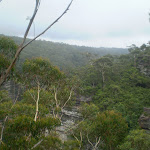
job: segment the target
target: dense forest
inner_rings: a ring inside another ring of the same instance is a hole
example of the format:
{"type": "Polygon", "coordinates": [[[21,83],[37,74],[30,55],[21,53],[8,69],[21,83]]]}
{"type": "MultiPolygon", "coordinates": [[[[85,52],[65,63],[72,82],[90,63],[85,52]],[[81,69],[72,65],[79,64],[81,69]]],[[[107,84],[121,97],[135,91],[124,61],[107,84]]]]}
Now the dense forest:
{"type": "MultiPolygon", "coordinates": [[[[37,40],[34,42],[24,49],[24,50],[21,54],[19,61],[20,63],[24,62],[26,58],[39,57],[48,58],[51,62],[53,65],[57,66],[62,70],[66,72],[70,71],[75,68],[79,67],[84,66],[89,63],[89,60],[93,59],[98,58],[101,56],[103,56],[109,54],[116,55],[127,54],[128,52],[128,50],[127,49],[119,48],[102,48],[104,47],[99,48],[80,46],[70,45],[62,43],[59,43],[41,40],[37,40]]],[[[10,37],[17,43],[15,44],[20,44],[22,40],[22,38],[16,37],[10,37]]],[[[27,39],[28,42],[31,39],[27,39]]]]}
{"type": "MultiPolygon", "coordinates": [[[[4,85],[1,87],[0,94],[0,150],[37,149],[42,150],[132,150],[149,150],[150,146],[150,69],[150,43],[144,44],[139,47],[135,45],[131,45],[129,49],[103,48],[98,48],[74,46],[61,43],[55,43],[47,41],[41,41],[39,40],[30,45],[22,53],[16,64],[4,85]],[[71,112],[71,111],[76,110],[75,116],[77,118],[63,130],[63,134],[60,130],[64,123],[65,111],[71,112]],[[10,95],[9,87],[5,89],[5,85],[11,80],[16,86],[16,95],[14,99],[10,95]],[[65,138],[61,136],[65,134],[65,138]]],[[[0,76],[6,70],[14,56],[21,38],[13,37],[0,36],[0,76]]]]}

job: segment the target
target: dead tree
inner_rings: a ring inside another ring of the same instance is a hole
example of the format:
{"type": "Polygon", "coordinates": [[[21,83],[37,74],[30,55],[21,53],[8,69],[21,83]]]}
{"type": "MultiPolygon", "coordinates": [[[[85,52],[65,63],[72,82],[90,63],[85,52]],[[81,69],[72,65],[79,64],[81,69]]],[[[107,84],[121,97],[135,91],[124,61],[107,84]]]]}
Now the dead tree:
{"type": "Polygon", "coordinates": [[[0,86],[5,82],[7,78],[10,73],[10,72],[16,63],[17,60],[19,56],[23,49],[33,42],[34,41],[39,37],[45,33],[47,31],[56,23],[66,14],[70,7],[73,1],[74,0],[71,0],[71,1],[63,13],[51,24],[42,32],[36,36],[31,40],[29,42],[25,43],[27,37],[30,30],[31,26],[32,25],[36,15],[39,9],[40,4],[41,0],[36,0],[35,8],[32,16],[30,20],[24,35],[22,43],[20,44],[16,52],[15,56],[12,61],[8,68],[7,68],[5,72],[3,72],[0,78],[0,86]]]}
{"type": "Polygon", "coordinates": [[[97,138],[96,136],[96,141],[94,145],[90,140],[88,136],[88,135],[87,133],[87,137],[88,143],[92,146],[92,150],[97,150],[99,145],[100,143],[101,145],[100,141],[101,143],[101,137],[97,138]]]}
{"type": "Polygon", "coordinates": [[[62,103],[61,105],[60,100],[58,100],[57,96],[58,92],[56,87],[54,87],[54,94],[55,106],[53,110],[51,111],[53,111],[53,115],[54,117],[59,119],[61,121],[63,115],[62,111],[63,113],[63,110],[68,103],[71,99],[73,90],[73,88],[70,90],[69,95],[67,100],[66,98],[66,100],[63,105],[62,103]],[[58,110],[56,109],[60,109],[60,112],[56,111],[55,113],[55,109],[58,110]],[[61,113],[61,115],[58,114],[61,113]]]}

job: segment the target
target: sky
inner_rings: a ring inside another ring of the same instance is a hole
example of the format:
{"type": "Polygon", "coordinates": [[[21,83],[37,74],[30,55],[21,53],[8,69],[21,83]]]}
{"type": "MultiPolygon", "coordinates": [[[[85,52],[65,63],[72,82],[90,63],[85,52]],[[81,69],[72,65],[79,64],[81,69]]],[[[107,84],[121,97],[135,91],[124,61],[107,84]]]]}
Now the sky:
{"type": "MultiPolygon", "coordinates": [[[[149,20],[150,4],[150,0],[74,0],[69,10],[57,24],[56,24],[46,33],[39,38],[45,40],[60,42],[76,45],[95,47],[119,47],[126,48],[131,45],[135,43],[138,47],[144,43],[148,43],[150,39],[150,24],[149,20]]],[[[29,22],[26,17],[31,17],[33,12],[36,0],[0,0],[0,34],[3,34],[11,36],[23,36],[23,35],[29,22]]],[[[38,12],[34,21],[34,24],[31,28],[29,35],[30,38],[34,37],[34,26],[35,24],[35,33],[36,35],[43,31],[46,27],[54,21],[64,11],[71,0],[41,0],[41,4],[38,12]]]]}

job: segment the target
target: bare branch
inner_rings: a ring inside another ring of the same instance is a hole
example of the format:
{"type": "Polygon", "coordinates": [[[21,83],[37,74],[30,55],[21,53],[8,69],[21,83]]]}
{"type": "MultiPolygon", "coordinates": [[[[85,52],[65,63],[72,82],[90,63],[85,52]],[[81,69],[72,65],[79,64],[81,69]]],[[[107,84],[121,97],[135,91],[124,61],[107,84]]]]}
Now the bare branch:
{"type": "Polygon", "coordinates": [[[42,32],[26,44],[24,45],[25,42],[30,29],[36,15],[39,8],[40,2],[40,0],[36,0],[36,4],[34,12],[31,18],[28,26],[24,35],[23,41],[18,48],[18,49],[13,60],[10,65],[5,72],[1,75],[0,80],[0,86],[4,83],[11,70],[15,64],[22,50],[26,47],[31,43],[36,40],[36,39],[42,35],[53,26],[56,22],[63,17],[66,12],[67,14],[67,12],[69,9],[73,1],[74,0],[71,0],[70,4],[68,6],[64,12],[51,24],[42,32]]]}
{"type": "Polygon", "coordinates": [[[57,90],[54,86],[54,96],[56,103],[56,109],[58,107],[58,103],[57,96],[57,90]]]}
{"type": "Polygon", "coordinates": [[[17,60],[17,58],[18,58],[20,54],[23,49],[23,46],[25,42],[30,29],[36,15],[40,4],[40,0],[36,0],[36,3],[34,11],[32,16],[30,20],[24,35],[23,41],[22,42],[18,48],[18,49],[13,60],[10,65],[7,69],[6,72],[3,73],[0,78],[0,85],[2,85],[4,81],[5,81],[11,70],[15,64],[17,60]]]}
{"type": "Polygon", "coordinates": [[[97,142],[96,140],[95,148],[97,148],[97,147],[101,140],[101,138],[100,136],[97,142]]]}
{"type": "Polygon", "coordinates": [[[73,132],[74,139],[75,138],[79,143],[79,140],[74,134],[73,132]]]}
{"type": "Polygon", "coordinates": [[[34,145],[31,149],[34,149],[35,148],[42,143],[43,139],[41,139],[38,143],[34,145]]]}
{"type": "Polygon", "coordinates": [[[28,26],[24,35],[23,41],[21,45],[23,46],[24,43],[26,39],[32,24],[37,13],[39,8],[40,2],[40,0],[36,0],[36,3],[34,11],[32,16],[29,22],[28,26]]]}
{"type": "Polygon", "coordinates": [[[68,133],[66,132],[70,131],[80,125],[85,119],[84,119],[77,124],[71,128],[64,132],[64,133],[68,133]]]}
{"type": "Polygon", "coordinates": [[[33,95],[28,89],[28,92],[34,101],[36,102],[35,96],[33,96],[33,95]]]}
{"type": "Polygon", "coordinates": [[[56,23],[66,14],[70,7],[73,1],[74,0],[71,0],[70,4],[68,6],[64,12],[51,24],[42,32],[30,41],[21,48],[23,49],[35,40],[42,35],[47,31],[56,23]]]}
{"type": "Polygon", "coordinates": [[[82,132],[80,132],[80,137],[82,143],[82,132]]]}
{"type": "Polygon", "coordinates": [[[63,109],[69,101],[71,99],[72,93],[72,88],[68,99],[62,107],[61,109],[63,109]]]}
{"type": "Polygon", "coordinates": [[[96,137],[96,141],[95,145],[91,142],[88,136],[88,135],[87,133],[87,138],[90,145],[92,146],[93,150],[96,150],[98,146],[99,142],[100,144],[101,138],[101,137],[98,138],[98,142],[96,137]]]}
{"type": "Polygon", "coordinates": [[[38,85],[37,95],[36,106],[36,111],[34,119],[35,123],[36,121],[38,116],[39,110],[39,106],[40,92],[40,86],[38,82],[38,85]]]}
{"type": "Polygon", "coordinates": [[[88,141],[93,148],[94,146],[90,140],[89,141],[88,133],[87,136],[88,141]]]}

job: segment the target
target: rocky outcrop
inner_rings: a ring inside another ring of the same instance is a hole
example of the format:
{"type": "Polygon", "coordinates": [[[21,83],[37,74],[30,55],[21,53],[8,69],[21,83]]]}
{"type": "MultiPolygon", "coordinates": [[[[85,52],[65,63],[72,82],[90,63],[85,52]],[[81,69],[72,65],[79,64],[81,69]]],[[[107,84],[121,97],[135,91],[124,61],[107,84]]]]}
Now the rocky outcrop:
{"type": "Polygon", "coordinates": [[[139,124],[141,128],[146,130],[150,130],[150,108],[144,108],[144,112],[143,113],[140,117],[138,121],[139,121],[139,124]]]}
{"type": "Polygon", "coordinates": [[[17,99],[20,100],[21,100],[21,96],[23,89],[24,88],[20,85],[16,83],[12,80],[10,80],[6,82],[5,83],[0,89],[0,90],[4,90],[8,91],[9,97],[13,100],[17,99]]]}
{"type": "Polygon", "coordinates": [[[137,58],[137,67],[140,71],[141,73],[149,77],[150,77],[150,55],[144,55],[137,58]]]}

